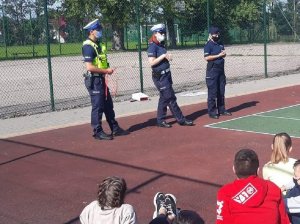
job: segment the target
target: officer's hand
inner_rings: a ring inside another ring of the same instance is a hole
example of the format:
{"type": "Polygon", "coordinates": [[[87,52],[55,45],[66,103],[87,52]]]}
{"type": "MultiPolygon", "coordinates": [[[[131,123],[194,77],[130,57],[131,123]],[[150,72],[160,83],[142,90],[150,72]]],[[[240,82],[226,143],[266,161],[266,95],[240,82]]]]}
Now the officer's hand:
{"type": "Polygon", "coordinates": [[[219,57],[225,57],[226,56],[226,52],[223,50],[219,55],[219,57]]]}
{"type": "Polygon", "coordinates": [[[107,74],[112,74],[113,73],[115,69],[109,68],[107,68],[106,71],[107,74]]]}
{"type": "Polygon", "coordinates": [[[172,55],[170,54],[166,54],[166,58],[168,61],[172,61],[172,55]]]}

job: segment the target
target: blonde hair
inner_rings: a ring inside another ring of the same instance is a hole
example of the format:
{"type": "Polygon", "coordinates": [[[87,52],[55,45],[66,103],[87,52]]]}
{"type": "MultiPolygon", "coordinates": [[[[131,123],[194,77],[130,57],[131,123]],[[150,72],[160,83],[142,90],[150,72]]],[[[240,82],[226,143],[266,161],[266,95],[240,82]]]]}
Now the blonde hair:
{"type": "Polygon", "coordinates": [[[287,133],[279,133],[275,135],[273,139],[273,148],[271,156],[271,163],[275,163],[276,164],[282,161],[283,162],[285,163],[288,162],[288,158],[289,150],[291,149],[292,145],[292,141],[290,137],[287,133]]]}

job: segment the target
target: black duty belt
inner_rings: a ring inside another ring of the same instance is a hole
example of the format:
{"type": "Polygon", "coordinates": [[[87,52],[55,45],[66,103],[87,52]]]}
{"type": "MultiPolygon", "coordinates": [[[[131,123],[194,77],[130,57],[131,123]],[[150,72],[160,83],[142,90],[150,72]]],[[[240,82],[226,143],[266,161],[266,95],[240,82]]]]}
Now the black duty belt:
{"type": "Polygon", "coordinates": [[[104,77],[104,75],[99,73],[93,73],[92,76],[97,77],[104,77]]]}
{"type": "Polygon", "coordinates": [[[87,72],[82,75],[87,78],[88,77],[104,77],[105,75],[104,74],[96,73],[87,72]]]}
{"type": "Polygon", "coordinates": [[[160,72],[161,75],[168,73],[170,70],[170,68],[168,68],[160,72]]]}

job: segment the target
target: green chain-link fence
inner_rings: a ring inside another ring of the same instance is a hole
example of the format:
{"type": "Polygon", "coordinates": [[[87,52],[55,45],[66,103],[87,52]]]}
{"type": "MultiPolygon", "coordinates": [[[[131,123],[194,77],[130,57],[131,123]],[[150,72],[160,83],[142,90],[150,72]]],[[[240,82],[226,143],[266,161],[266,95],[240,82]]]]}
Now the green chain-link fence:
{"type": "Polygon", "coordinates": [[[104,27],[104,36],[103,40],[109,50],[109,56],[110,65],[116,68],[116,73],[109,77],[109,85],[115,101],[129,100],[132,93],[141,91],[151,96],[157,94],[151,79],[151,70],[148,63],[146,51],[151,34],[150,29],[153,24],[160,23],[165,23],[168,31],[167,49],[173,56],[171,67],[175,91],[196,91],[205,86],[205,75],[206,63],[203,57],[203,47],[208,37],[208,27],[212,25],[219,26],[222,31],[222,37],[227,53],[225,71],[229,82],[240,82],[245,80],[266,78],[272,76],[298,72],[300,66],[299,53],[299,0],[247,1],[204,0],[200,1],[166,1],[158,2],[154,0],[145,1],[141,0],[129,1],[121,0],[116,3],[109,2],[92,5],[83,1],[72,1],[68,0],[56,2],[40,0],[18,0],[14,1],[2,0],[0,7],[0,119],[29,114],[86,106],[90,104],[88,94],[83,83],[84,66],[81,55],[82,41],[87,37],[82,27],[93,19],[99,17],[104,27]]]}

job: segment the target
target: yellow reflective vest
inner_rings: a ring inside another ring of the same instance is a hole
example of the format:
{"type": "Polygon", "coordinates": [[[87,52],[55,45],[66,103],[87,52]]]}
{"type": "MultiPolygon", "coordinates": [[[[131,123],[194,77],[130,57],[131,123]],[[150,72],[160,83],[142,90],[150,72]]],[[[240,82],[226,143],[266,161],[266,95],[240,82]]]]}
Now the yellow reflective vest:
{"type": "Polygon", "coordinates": [[[101,52],[98,52],[98,45],[89,39],[85,41],[84,40],[83,45],[89,45],[93,47],[97,55],[98,56],[94,58],[92,62],[92,64],[98,68],[104,69],[109,68],[109,65],[107,57],[107,50],[105,45],[103,44],[101,44],[101,52]]]}

